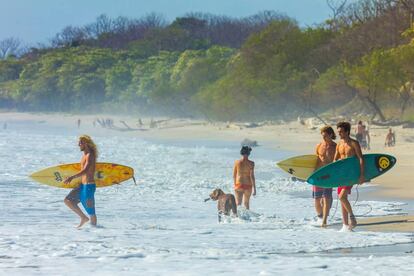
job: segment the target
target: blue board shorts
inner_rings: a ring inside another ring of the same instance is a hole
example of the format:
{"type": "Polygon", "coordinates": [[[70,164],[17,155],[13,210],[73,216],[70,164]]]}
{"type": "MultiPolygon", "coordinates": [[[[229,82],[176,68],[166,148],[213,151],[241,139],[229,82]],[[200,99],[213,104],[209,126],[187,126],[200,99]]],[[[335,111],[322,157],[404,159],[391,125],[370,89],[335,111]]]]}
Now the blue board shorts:
{"type": "Polygon", "coordinates": [[[95,215],[95,205],[94,194],[96,190],[96,185],[93,183],[89,183],[87,184],[82,184],[79,186],[73,189],[72,190],[66,197],[66,199],[70,200],[72,203],[77,204],[80,202],[84,208],[88,215],[95,215]]]}

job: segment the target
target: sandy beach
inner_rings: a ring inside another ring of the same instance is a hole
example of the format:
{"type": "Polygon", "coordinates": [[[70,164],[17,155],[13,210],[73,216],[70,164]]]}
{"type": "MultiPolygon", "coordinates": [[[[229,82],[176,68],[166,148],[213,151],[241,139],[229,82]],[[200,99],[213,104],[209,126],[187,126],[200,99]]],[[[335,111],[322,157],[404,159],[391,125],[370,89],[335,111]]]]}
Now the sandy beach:
{"type": "MultiPolygon", "coordinates": [[[[313,154],[316,144],[321,140],[318,125],[295,122],[265,122],[256,124],[240,123],[209,122],[201,120],[158,118],[141,118],[143,125],[138,125],[138,117],[105,115],[101,114],[95,115],[24,113],[7,112],[0,114],[0,123],[4,132],[4,127],[11,128],[16,124],[29,122],[40,125],[44,124],[76,129],[78,119],[82,120],[78,132],[93,135],[122,135],[147,139],[174,140],[218,140],[239,143],[244,139],[256,140],[259,145],[278,150],[290,151],[296,154],[313,154]],[[98,118],[112,118],[114,128],[103,128],[98,123],[92,124],[98,118]],[[150,120],[156,122],[150,127],[150,120]]],[[[392,128],[396,133],[396,146],[391,148],[384,148],[384,139],[389,128],[370,125],[371,147],[370,153],[387,153],[393,155],[397,158],[397,165],[388,173],[374,180],[372,184],[377,185],[368,196],[373,198],[380,197],[391,200],[397,199],[414,200],[414,190],[411,185],[413,173],[411,169],[414,156],[414,129],[404,129],[400,127],[392,128]]],[[[372,222],[386,221],[390,218],[368,219],[360,222],[369,230],[386,231],[392,230],[397,231],[412,231],[414,217],[406,215],[401,223],[372,224],[372,222]]]]}

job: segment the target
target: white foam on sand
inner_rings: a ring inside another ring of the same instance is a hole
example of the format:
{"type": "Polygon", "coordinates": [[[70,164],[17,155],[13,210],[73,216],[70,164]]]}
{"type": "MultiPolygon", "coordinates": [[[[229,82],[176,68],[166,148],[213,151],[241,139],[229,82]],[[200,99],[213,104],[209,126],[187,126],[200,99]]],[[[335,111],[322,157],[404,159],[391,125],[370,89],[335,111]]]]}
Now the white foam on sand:
{"type": "MultiPolygon", "coordinates": [[[[351,273],[385,273],[397,269],[400,275],[413,273],[413,257],[402,256],[357,258],[353,257],[336,258],[327,256],[308,257],[308,253],[340,248],[363,247],[411,242],[413,238],[411,234],[360,232],[357,227],[354,232],[339,232],[335,228],[321,229],[311,226],[314,215],[312,198],[295,197],[295,192],[310,191],[310,187],[303,183],[289,181],[284,174],[275,168],[274,160],[261,156],[260,150],[253,150],[252,158],[256,163],[256,172],[258,196],[251,201],[252,212],[240,209],[240,218],[217,224],[216,203],[203,201],[215,187],[220,187],[226,192],[232,192],[232,165],[238,154],[238,145],[227,147],[182,146],[152,143],[128,137],[97,137],[100,154],[99,160],[129,165],[135,168],[138,186],[134,186],[132,182],[96,190],[96,204],[99,227],[93,228],[87,226],[78,231],[75,227],[79,219],[63,205],[63,199],[69,190],[54,188],[37,184],[27,178],[30,173],[47,166],[78,161],[80,157],[77,147],[77,136],[52,133],[11,132],[0,132],[1,162],[3,166],[0,175],[0,274],[81,274],[93,272],[103,275],[123,274],[127,275],[146,274],[190,275],[211,274],[271,275],[285,273],[301,275],[315,273],[340,273],[346,266],[351,273]]],[[[370,211],[368,215],[386,215],[400,212],[400,202],[364,202],[362,188],[360,194],[360,204],[370,204],[354,207],[357,215],[370,211]]],[[[340,223],[340,209],[331,221],[340,223]]]]}

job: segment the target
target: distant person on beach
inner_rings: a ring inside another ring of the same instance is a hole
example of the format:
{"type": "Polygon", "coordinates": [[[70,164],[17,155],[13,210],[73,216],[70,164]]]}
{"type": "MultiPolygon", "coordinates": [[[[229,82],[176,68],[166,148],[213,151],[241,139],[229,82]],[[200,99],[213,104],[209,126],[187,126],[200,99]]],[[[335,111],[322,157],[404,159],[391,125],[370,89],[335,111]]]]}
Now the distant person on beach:
{"type": "Polygon", "coordinates": [[[233,172],[234,187],[237,205],[239,206],[243,203],[246,209],[249,209],[250,207],[249,203],[251,195],[256,195],[256,188],[254,172],[254,161],[249,160],[249,156],[252,150],[250,146],[243,146],[240,151],[242,158],[235,161],[233,172]]]}
{"type": "Polygon", "coordinates": [[[221,222],[222,218],[222,216],[230,216],[231,211],[233,215],[237,217],[237,206],[236,201],[234,195],[225,193],[220,189],[215,189],[210,195],[210,199],[214,200],[212,201],[217,201],[218,221],[221,222]]]}
{"type": "MultiPolygon", "coordinates": [[[[350,138],[350,134],[351,126],[348,122],[339,122],[337,126],[338,133],[341,139],[336,148],[336,152],[335,154],[334,161],[354,156],[358,158],[360,166],[360,173],[359,184],[363,184],[365,182],[364,173],[364,160],[362,154],[361,148],[359,144],[356,140],[350,138]]],[[[347,229],[352,230],[357,224],[351,205],[348,200],[348,196],[351,192],[352,186],[339,186],[337,191],[340,202],[341,200],[342,211],[343,229],[347,229]]]]}
{"type": "Polygon", "coordinates": [[[81,123],[81,119],[79,119],[78,118],[77,123],[78,128],[80,128],[81,123]]]}
{"type": "Polygon", "coordinates": [[[91,137],[84,135],[79,137],[79,147],[83,154],[80,162],[81,166],[81,170],[80,172],[65,179],[64,183],[69,184],[74,179],[80,177],[82,184],[71,191],[65,198],[64,203],[81,218],[78,228],[82,227],[86,222],[90,221],[92,225],[96,226],[97,222],[97,219],[95,211],[95,204],[94,195],[96,188],[94,176],[95,172],[96,161],[98,153],[97,148],[91,137]],[[79,201],[81,203],[90,218],[87,217],[78,206],[79,201]]]}
{"type": "Polygon", "coordinates": [[[392,130],[392,128],[389,128],[389,130],[386,136],[385,142],[384,146],[386,147],[390,147],[395,146],[395,134],[392,130]]]}
{"type": "MultiPolygon", "coordinates": [[[[337,144],[332,140],[336,140],[336,136],[331,126],[326,126],[321,129],[321,134],[323,139],[321,143],[316,146],[317,163],[316,169],[329,164],[333,162],[335,156],[336,148],[337,144]]],[[[332,188],[323,188],[315,186],[312,186],[312,193],[314,200],[315,209],[318,217],[322,221],[321,226],[326,228],[327,224],[327,220],[332,203],[332,188]]]]}
{"type": "Polygon", "coordinates": [[[7,128],[7,122],[4,122],[3,127],[4,130],[8,129],[7,128]]]}
{"type": "Polygon", "coordinates": [[[363,125],[362,127],[363,131],[362,135],[362,139],[360,143],[361,148],[365,150],[370,150],[370,138],[369,131],[366,125],[363,125]]]}
{"type": "Polygon", "coordinates": [[[364,134],[363,124],[362,121],[359,121],[355,129],[356,140],[357,140],[360,145],[362,142],[362,141],[364,134]]]}

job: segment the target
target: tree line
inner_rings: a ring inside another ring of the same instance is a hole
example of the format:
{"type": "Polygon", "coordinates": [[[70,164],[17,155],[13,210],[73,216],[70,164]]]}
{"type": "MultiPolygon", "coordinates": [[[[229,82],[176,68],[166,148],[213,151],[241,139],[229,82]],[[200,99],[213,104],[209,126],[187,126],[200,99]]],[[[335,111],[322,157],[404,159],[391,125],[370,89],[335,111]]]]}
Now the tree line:
{"type": "Polygon", "coordinates": [[[349,3],[345,0],[327,0],[332,12],[331,18],[317,25],[302,27],[293,19],[275,12],[265,12],[239,19],[200,13],[190,13],[169,23],[160,15],[150,14],[139,19],[118,18],[112,19],[104,15],[98,17],[95,22],[81,27],[66,27],[52,39],[49,46],[29,49],[17,55],[8,50],[0,62],[0,108],[13,108],[21,110],[82,111],[86,103],[94,111],[134,112],[142,114],[182,116],[195,116],[221,120],[255,120],[271,118],[291,118],[304,113],[341,112],[358,109],[380,120],[398,119],[403,120],[413,119],[414,62],[413,22],[414,0],[365,0],[349,3]]]}

